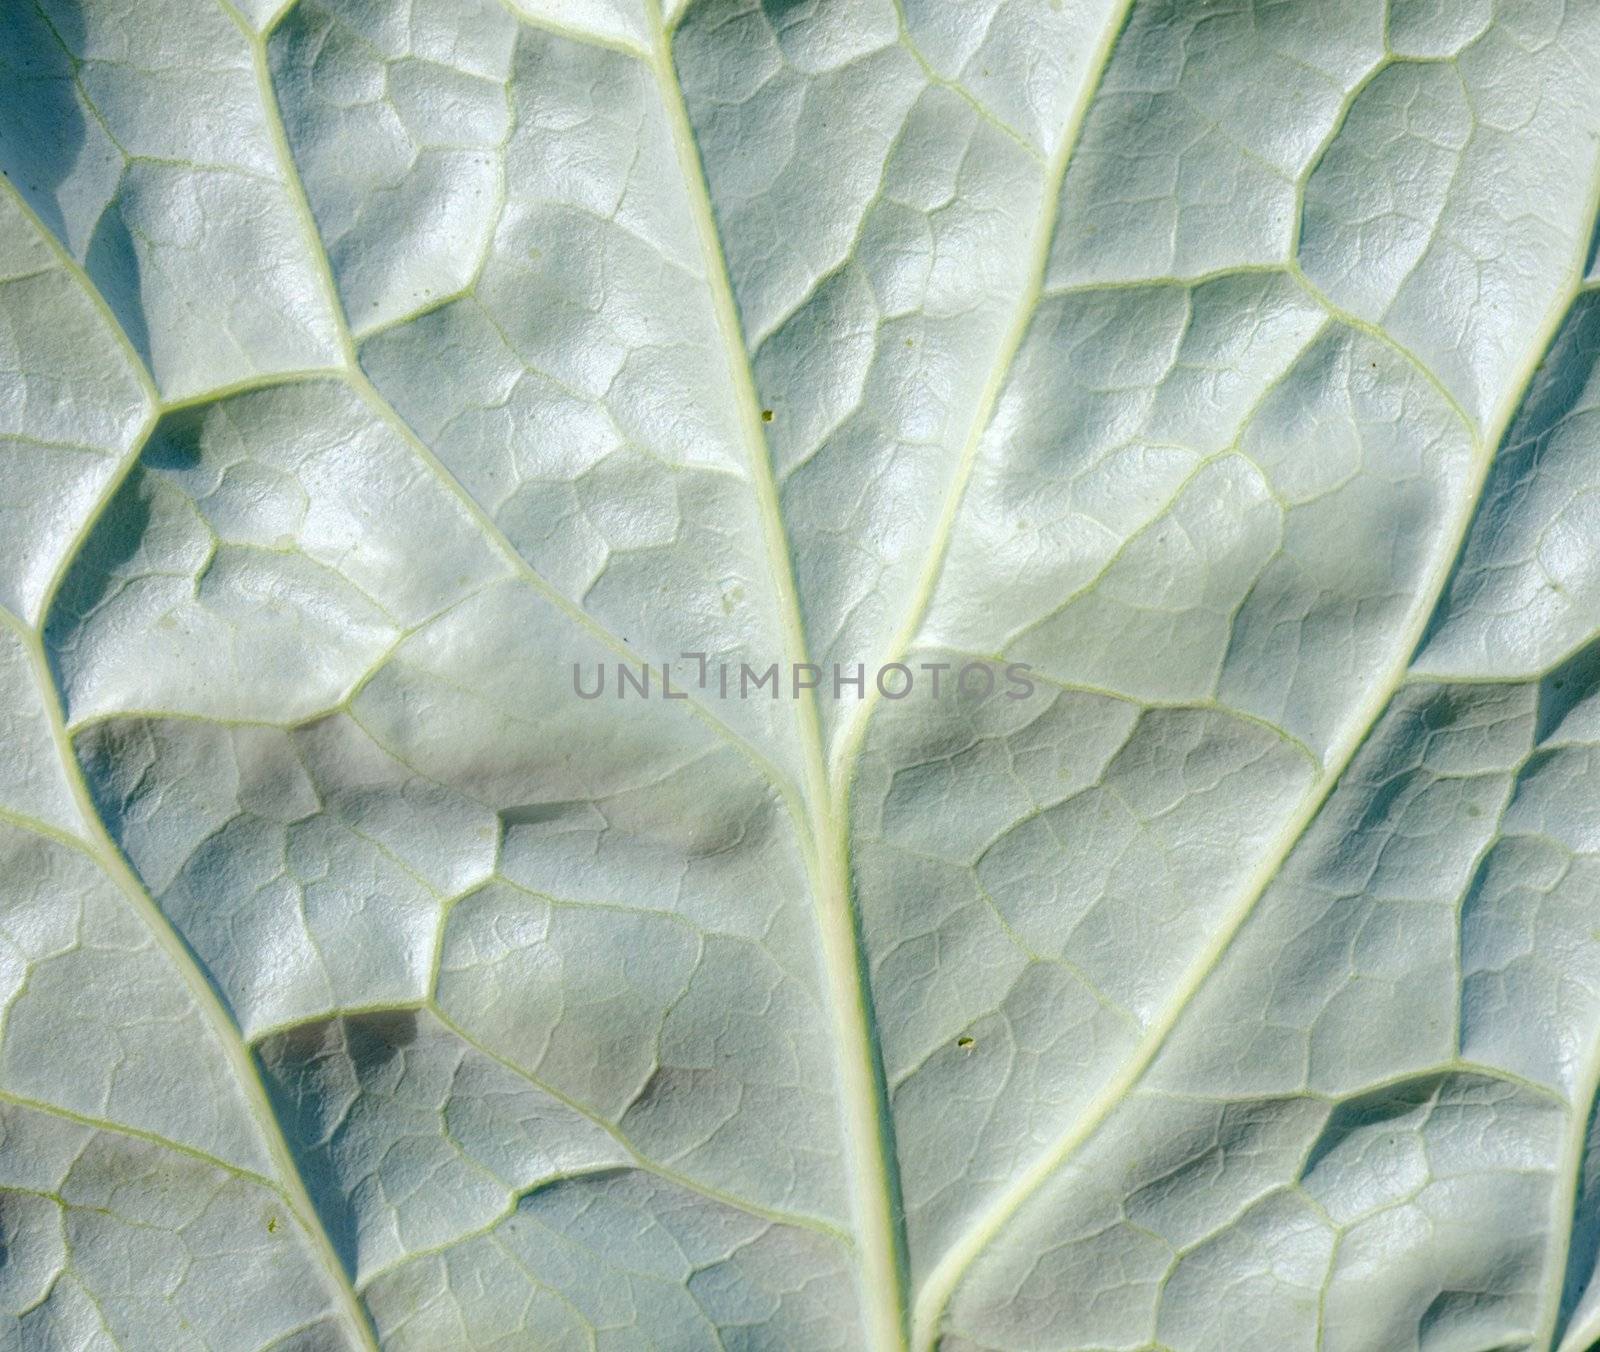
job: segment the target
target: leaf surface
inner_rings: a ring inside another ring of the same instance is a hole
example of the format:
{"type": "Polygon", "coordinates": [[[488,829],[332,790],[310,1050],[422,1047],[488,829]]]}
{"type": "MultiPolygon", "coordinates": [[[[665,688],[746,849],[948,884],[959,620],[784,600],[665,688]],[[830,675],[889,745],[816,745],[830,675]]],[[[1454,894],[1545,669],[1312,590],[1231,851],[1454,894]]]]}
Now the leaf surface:
{"type": "Polygon", "coordinates": [[[19,0],[0,15],[0,1065],[0,1339],[6,1346],[276,1352],[707,1348],[858,1352],[1585,1352],[1600,1336],[1600,927],[1600,486],[1597,267],[1600,20],[1584,4],[1320,0],[1226,6],[1159,0],[504,0],[19,0]],[[650,699],[619,684],[649,663],[650,699]]]}

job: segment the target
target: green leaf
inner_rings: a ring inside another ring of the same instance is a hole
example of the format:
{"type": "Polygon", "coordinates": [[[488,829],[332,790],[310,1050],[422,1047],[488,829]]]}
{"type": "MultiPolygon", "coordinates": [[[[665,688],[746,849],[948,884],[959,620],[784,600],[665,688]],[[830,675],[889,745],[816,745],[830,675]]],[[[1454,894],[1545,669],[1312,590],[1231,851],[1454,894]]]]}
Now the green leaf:
{"type": "Polygon", "coordinates": [[[416,1352],[734,1348],[741,1352],[1587,1352],[1600,1327],[1600,278],[1591,249],[1600,197],[1600,18],[1554,0],[1255,0],[500,0],[16,0],[0,8],[0,1191],[0,1346],[137,1352],[416,1352]]]}

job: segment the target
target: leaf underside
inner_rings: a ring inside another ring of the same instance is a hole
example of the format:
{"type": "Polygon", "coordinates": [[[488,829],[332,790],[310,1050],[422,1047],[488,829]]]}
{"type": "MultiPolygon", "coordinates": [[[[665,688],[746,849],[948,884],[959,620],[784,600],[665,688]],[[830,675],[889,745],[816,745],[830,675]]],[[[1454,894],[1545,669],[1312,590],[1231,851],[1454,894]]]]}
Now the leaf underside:
{"type": "Polygon", "coordinates": [[[1600,1326],[1600,276],[1591,257],[1600,187],[1600,10],[1555,0],[691,0],[16,0],[0,4],[0,1304],[0,1347],[85,1352],[420,1352],[727,1348],[736,1352],[1588,1352],[1600,1326]],[[572,673],[669,663],[684,699],[577,698],[572,673]],[[715,671],[776,664],[782,697],[723,695],[715,671]],[[814,663],[822,690],[789,697],[792,664],[814,663]],[[904,699],[872,673],[895,662],[919,682],[904,699]]]}

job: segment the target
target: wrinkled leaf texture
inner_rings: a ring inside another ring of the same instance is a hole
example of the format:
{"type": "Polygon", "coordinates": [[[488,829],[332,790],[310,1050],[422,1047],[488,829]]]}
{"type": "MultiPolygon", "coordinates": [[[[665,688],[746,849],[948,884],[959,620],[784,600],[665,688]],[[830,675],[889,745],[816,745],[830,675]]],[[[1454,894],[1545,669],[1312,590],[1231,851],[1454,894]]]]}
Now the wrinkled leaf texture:
{"type": "Polygon", "coordinates": [[[705,0],[660,13],[655,0],[5,0],[0,17],[0,1275],[0,1345],[87,1352],[532,1350],[1585,1352],[1600,1333],[1600,646],[1600,299],[1591,249],[1600,185],[1600,7],[1589,0],[705,0]],[[570,671],[702,652],[727,663],[1028,663],[1033,696],[725,698],[577,700],[570,671]]]}

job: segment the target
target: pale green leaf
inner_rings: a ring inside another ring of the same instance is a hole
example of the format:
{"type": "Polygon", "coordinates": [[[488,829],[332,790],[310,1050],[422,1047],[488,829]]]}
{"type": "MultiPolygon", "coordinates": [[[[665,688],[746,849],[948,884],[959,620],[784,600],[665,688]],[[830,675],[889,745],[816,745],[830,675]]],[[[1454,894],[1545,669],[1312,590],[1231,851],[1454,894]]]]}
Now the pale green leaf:
{"type": "Polygon", "coordinates": [[[1589,1352],[1600,1320],[1600,266],[1600,13],[1552,0],[276,0],[12,0],[0,7],[0,1126],[0,1346],[33,1352],[566,1352],[1589,1352]],[[617,671],[651,663],[652,698],[624,698],[617,671]]]}

